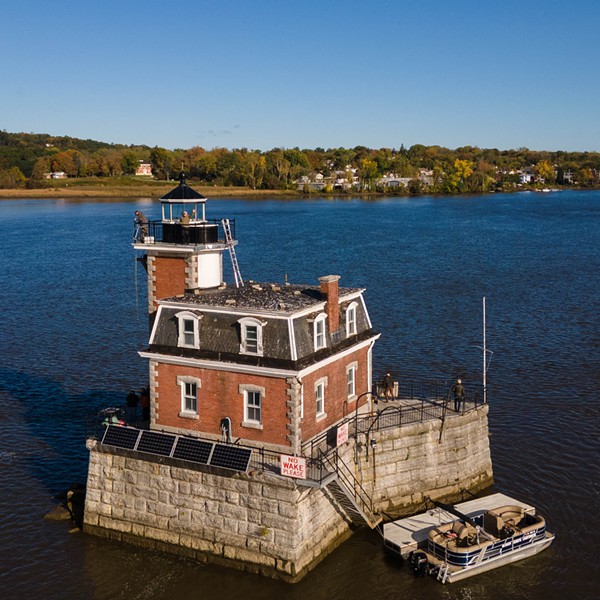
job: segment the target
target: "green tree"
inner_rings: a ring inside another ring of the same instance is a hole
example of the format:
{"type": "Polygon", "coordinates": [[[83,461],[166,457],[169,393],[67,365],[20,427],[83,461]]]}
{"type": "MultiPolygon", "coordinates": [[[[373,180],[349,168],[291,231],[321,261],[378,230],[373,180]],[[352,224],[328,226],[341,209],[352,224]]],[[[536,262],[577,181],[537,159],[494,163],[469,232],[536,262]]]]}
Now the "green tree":
{"type": "Polygon", "coordinates": [[[150,159],[152,166],[153,172],[158,179],[169,179],[171,174],[170,171],[171,169],[170,152],[164,148],[154,146],[150,153],[150,159]]]}
{"type": "Polygon", "coordinates": [[[130,175],[135,174],[137,168],[139,164],[139,160],[137,156],[133,151],[127,151],[122,154],[121,163],[121,168],[124,174],[130,175]]]}
{"type": "Polygon", "coordinates": [[[359,174],[361,181],[361,189],[369,189],[376,178],[379,174],[377,166],[377,163],[373,160],[366,158],[364,158],[360,161],[359,174]]]}
{"type": "Polygon", "coordinates": [[[27,180],[25,176],[22,172],[18,167],[11,167],[9,170],[0,171],[0,188],[7,189],[17,188],[21,188],[25,186],[27,180]]]}

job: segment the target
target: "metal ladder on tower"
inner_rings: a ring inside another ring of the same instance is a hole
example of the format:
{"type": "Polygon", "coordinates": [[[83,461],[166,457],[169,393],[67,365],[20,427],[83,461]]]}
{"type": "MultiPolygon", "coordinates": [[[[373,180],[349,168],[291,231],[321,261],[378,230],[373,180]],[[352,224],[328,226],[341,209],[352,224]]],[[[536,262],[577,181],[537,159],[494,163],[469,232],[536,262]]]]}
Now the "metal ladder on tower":
{"type": "Polygon", "coordinates": [[[231,229],[229,219],[222,219],[222,223],[225,236],[226,244],[228,248],[232,264],[235,283],[237,288],[245,286],[244,285],[236,255],[232,237],[231,233],[231,229]]]}

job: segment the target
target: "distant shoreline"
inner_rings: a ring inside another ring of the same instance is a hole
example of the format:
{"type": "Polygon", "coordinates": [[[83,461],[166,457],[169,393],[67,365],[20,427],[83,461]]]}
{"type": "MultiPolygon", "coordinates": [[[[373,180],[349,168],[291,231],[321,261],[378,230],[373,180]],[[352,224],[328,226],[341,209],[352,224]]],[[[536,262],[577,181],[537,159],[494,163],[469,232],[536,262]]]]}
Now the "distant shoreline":
{"type": "MultiPolygon", "coordinates": [[[[71,186],[67,185],[42,188],[36,188],[0,189],[0,200],[21,199],[49,199],[56,198],[79,199],[92,198],[114,200],[136,198],[149,198],[158,199],[174,188],[174,182],[165,182],[160,184],[148,185],[75,185],[71,186]]],[[[429,193],[425,191],[418,194],[407,194],[376,191],[361,191],[334,193],[318,192],[306,193],[296,190],[286,190],[268,189],[255,190],[244,187],[216,186],[200,186],[190,182],[193,188],[208,198],[277,198],[301,199],[315,197],[343,198],[358,197],[388,197],[397,195],[407,198],[417,198],[424,195],[431,195],[441,197],[451,197],[455,195],[491,195],[505,193],[543,192],[542,188],[523,188],[508,190],[457,194],[429,193]]],[[[568,190],[573,191],[583,191],[598,190],[598,187],[567,187],[552,187],[551,192],[568,190]]]]}
{"type": "MultiPolygon", "coordinates": [[[[77,198],[137,198],[142,197],[159,198],[175,187],[173,182],[165,182],[165,185],[141,186],[105,186],[101,185],[87,186],[75,186],[71,187],[65,186],[34,189],[0,189],[0,199],[20,199],[77,198]]],[[[249,197],[297,196],[301,195],[295,190],[254,190],[242,187],[211,187],[195,186],[191,183],[193,188],[208,198],[249,197]]]]}

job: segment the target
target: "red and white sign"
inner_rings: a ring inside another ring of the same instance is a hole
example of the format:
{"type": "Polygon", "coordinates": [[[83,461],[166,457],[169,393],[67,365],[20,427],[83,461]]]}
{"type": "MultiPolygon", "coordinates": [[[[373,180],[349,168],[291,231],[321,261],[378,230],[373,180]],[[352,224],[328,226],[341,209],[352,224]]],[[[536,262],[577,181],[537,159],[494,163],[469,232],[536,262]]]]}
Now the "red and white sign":
{"type": "Polygon", "coordinates": [[[336,445],[339,446],[348,441],[349,435],[349,426],[348,421],[342,425],[338,426],[337,431],[337,438],[336,445]]]}
{"type": "Polygon", "coordinates": [[[306,459],[301,457],[280,454],[281,466],[281,475],[295,478],[306,479],[306,459]]]}

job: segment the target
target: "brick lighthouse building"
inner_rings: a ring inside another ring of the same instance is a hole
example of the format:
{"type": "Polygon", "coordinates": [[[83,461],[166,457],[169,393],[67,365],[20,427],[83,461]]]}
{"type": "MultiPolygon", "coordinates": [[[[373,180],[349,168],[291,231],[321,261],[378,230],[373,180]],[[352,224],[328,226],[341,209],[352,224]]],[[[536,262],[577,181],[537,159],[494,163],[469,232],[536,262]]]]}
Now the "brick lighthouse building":
{"type": "MultiPolygon", "coordinates": [[[[174,433],[188,432],[214,439],[238,440],[300,455],[302,445],[357,409],[357,399],[371,389],[371,348],[379,335],[373,331],[361,289],[340,287],[338,275],[319,277],[319,286],[245,282],[236,276],[238,287],[223,283],[223,254],[231,250],[235,266],[234,237],[223,230],[223,221],[207,221],[205,211],[206,199],[188,186],[182,177],[180,185],[161,199],[162,215],[162,236],[156,227],[145,240],[133,245],[146,254],[149,286],[149,308],[153,324],[148,348],[139,354],[150,363],[151,429],[174,433]],[[184,225],[179,222],[184,212],[192,219],[184,225]]],[[[231,222],[224,225],[231,233],[231,222]]]]}
{"type": "Polygon", "coordinates": [[[84,532],[295,582],[350,536],[356,523],[375,527],[385,514],[406,514],[422,504],[426,496],[439,498],[488,487],[492,478],[487,426],[487,406],[449,420],[423,419],[431,404],[426,398],[417,410],[371,413],[372,348],[379,335],[373,330],[361,288],[341,287],[338,275],[324,275],[309,285],[244,282],[237,263],[234,221],[206,218],[206,199],[188,186],[182,176],[179,186],[161,199],[161,219],[142,224],[134,246],[148,272],[149,344],[138,354],[149,362],[151,421],[143,426],[107,425],[99,436],[87,439],[90,452],[84,520],[84,532]],[[227,254],[232,262],[235,284],[224,283],[223,264],[227,254]],[[385,425],[390,414],[399,420],[385,425]]]}

